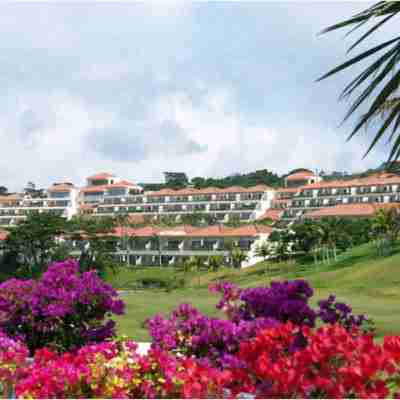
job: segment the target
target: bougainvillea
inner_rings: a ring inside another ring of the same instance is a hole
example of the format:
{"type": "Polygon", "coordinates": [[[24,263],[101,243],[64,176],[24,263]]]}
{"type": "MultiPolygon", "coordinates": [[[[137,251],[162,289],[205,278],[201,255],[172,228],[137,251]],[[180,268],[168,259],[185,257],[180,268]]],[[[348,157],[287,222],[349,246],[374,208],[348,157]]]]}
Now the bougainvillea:
{"type": "Polygon", "coordinates": [[[28,360],[29,352],[27,347],[21,342],[16,340],[10,339],[7,335],[0,331],[0,382],[3,387],[7,385],[14,384],[17,380],[21,378],[28,364],[28,360]]]}
{"type": "MultiPolygon", "coordinates": [[[[313,294],[313,290],[305,280],[293,280],[295,281],[272,282],[270,287],[263,287],[243,289],[229,282],[224,282],[211,286],[210,290],[215,293],[221,293],[222,297],[216,307],[226,314],[226,319],[211,318],[203,314],[188,304],[181,305],[171,313],[169,318],[157,315],[147,321],[150,334],[153,339],[153,347],[170,351],[176,354],[182,354],[202,359],[207,358],[216,366],[225,368],[241,364],[236,355],[241,342],[253,338],[260,329],[275,326],[281,323],[291,322],[298,326],[315,326],[317,318],[321,318],[324,323],[342,323],[347,329],[351,329],[354,325],[362,325],[364,316],[356,317],[351,314],[351,308],[342,303],[335,303],[335,298],[331,296],[328,300],[320,302],[320,309],[315,311],[308,303],[313,294]]],[[[291,346],[298,348],[304,347],[307,343],[300,330],[291,346]]]]}
{"type": "Polygon", "coordinates": [[[273,325],[276,322],[268,319],[261,318],[251,321],[241,321],[237,323],[227,320],[212,318],[204,315],[189,304],[183,304],[173,311],[169,319],[158,315],[148,320],[147,325],[153,340],[152,348],[167,350],[175,354],[181,354],[187,356],[194,356],[201,359],[205,358],[220,366],[230,366],[236,359],[231,356],[239,350],[240,342],[254,336],[259,329],[265,328],[273,325]]]}
{"type": "Polygon", "coordinates": [[[247,342],[242,343],[238,356],[246,367],[232,371],[232,382],[244,382],[236,387],[231,384],[232,394],[241,392],[244,384],[247,391],[257,397],[282,398],[382,398],[391,395],[391,384],[398,378],[400,338],[386,340],[384,346],[374,344],[372,335],[362,334],[356,327],[349,331],[339,324],[327,325],[317,329],[296,326],[291,323],[286,323],[270,329],[260,331],[255,338],[247,342]],[[308,343],[306,347],[292,352],[291,348],[294,336],[300,328],[308,343]]]}
{"type": "Polygon", "coordinates": [[[78,264],[74,259],[66,261],[52,264],[39,280],[28,280],[10,279],[0,285],[0,328],[10,336],[22,338],[28,346],[32,355],[36,349],[48,346],[61,351],[81,346],[90,342],[99,342],[114,335],[114,322],[106,319],[112,314],[122,314],[124,309],[124,303],[117,298],[117,293],[110,284],[103,282],[94,270],[80,274],[78,264]]]}
{"type": "Polygon", "coordinates": [[[18,397],[27,398],[198,398],[222,397],[230,377],[230,372],[222,372],[196,360],[187,358],[177,358],[164,351],[151,350],[145,357],[136,353],[136,345],[131,341],[124,342],[113,342],[84,346],[76,353],[66,353],[59,355],[47,349],[40,350],[36,353],[34,361],[25,378],[16,385],[16,393],[18,397]]]}

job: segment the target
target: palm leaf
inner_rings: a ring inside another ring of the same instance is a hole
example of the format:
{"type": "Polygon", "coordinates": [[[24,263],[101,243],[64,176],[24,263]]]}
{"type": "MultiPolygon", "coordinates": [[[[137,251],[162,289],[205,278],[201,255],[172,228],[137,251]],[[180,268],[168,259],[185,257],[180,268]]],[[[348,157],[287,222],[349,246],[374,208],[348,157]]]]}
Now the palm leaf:
{"type": "MultiPolygon", "coordinates": [[[[392,148],[389,155],[389,161],[400,156],[400,135],[398,131],[400,124],[400,106],[399,99],[396,95],[400,84],[400,71],[396,70],[400,59],[400,37],[397,36],[361,53],[332,69],[319,78],[318,81],[328,78],[346,69],[358,64],[384,50],[385,52],[369,65],[345,86],[339,98],[341,100],[348,97],[357,91],[362,90],[357,98],[353,101],[344,118],[344,122],[352,115],[374,95],[367,110],[359,119],[349,136],[348,140],[359,132],[362,127],[368,128],[368,122],[380,115],[384,120],[382,124],[378,129],[365,155],[369,153],[384,136],[386,132],[394,122],[388,142],[393,142],[392,148]],[[362,89],[365,84],[368,85],[362,89]]],[[[372,26],[364,33],[349,47],[348,52],[353,50],[389,21],[400,13],[400,2],[394,1],[381,1],[343,21],[324,29],[321,33],[325,33],[345,28],[351,27],[350,33],[357,31],[366,24],[373,22],[372,26]]]]}

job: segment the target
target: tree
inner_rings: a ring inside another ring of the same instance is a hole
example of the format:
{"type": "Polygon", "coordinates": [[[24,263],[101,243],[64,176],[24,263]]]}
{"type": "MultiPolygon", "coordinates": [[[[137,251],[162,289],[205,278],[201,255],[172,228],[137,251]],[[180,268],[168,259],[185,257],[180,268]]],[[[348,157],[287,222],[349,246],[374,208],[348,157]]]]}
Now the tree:
{"type": "Polygon", "coordinates": [[[192,256],[188,259],[184,263],[185,272],[194,271],[198,272],[197,273],[198,281],[198,286],[200,286],[200,275],[203,268],[204,270],[205,265],[203,257],[197,256],[192,256]]]}
{"type": "Polygon", "coordinates": [[[291,251],[292,244],[294,239],[292,231],[288,229],[284,230],[277,230],[273,231],[269,237],[269,241],[272,244],[271,249],[271,255],[279,261],[285,260],[289,255],[291,251]]]}
{"type": "Polygon", "coordinates": [[[224,259],[222,255],[212,255],[214,256],[209,256],[207,261],[208,265],[213,271],[217,271],[220,267],[222,267],[224,263],[224,259]]]}
{"type": "Polygon", "coordinates": [[[115,221],[112,217],[96,218],[75,217],[70,223],[70,235],[71,239],[77,241],[80,249],[79,262],[81,271],[84,271],[95,268],[102,276],[105,272],[107,267],[113,269],[115,264],[113,258],[114,253],[117,249],[119,239],[114,235],[115,221]]]}
{"type": "Polygon", "coordinates": [[[3,247],[4,252],[8,254],[9,262],[14,262],[21,274],[30,277],[35,277],[40,275],[44,270],[48,264],[55,260],[58,260],[61,252],[64,245],[58,239],[61,235],[67,231],[67,223],[65,219],[60,216],[49,213],[33,213],[15,227],[11,228],[9,234],[4,242],[3,247]]]}
{"type": "Polygon", "coordinates": [[[400,214],[396,208],[393,207],[387,210],[383,209],[378,210],[374,218],[373,223],[373,229],[375,236],[377,240],[378,252],[383,255],[387,255],[390,251],[392,245],[396,242],[400,232],[400,214]]]}
{"type": "MultiPolygon", "coordinates": [[[[341,71],[359,64],[373,57],[373,61],[344,88],[339,99],[345,99],[358,92],[357,96],[353,102],[344,118],[345,121],[358,110],[362,104],[368,109],[361,116],[350,134],[349,139],[360,132],[362,127],[368,128],[370,122],[380,115],[383,121],[378,128],[372,141],[365,154],[366,156],[378,142],[391,130],[387,141],[393,143],[388,159],[394,160],[400,157],[400,137],[398,130],[400,123],[400,98],[398,92],[400,81],[400,72],[397,67],[400,60],[400,36],[397,36],[361,52],[347,61],[334,68],[320,78],[319,80],[325,79],[336,74],[341,71]]],[[[367,27],[370,22],[374,24],[349,47],[349,52],[363,44],[367,38],[388,22],[400,12],[400,2],[394,1],[381,1],[347,19],[325,29],[323,33],[329,32],[345,28],[352,28],[349,33],[357,31],[362,27],[367,27]]]]}
{"type": "Polygon", "coordinates": [[[6,195],[8,194],[8,190],[7,187],[3,186],[0,186],[0,195],[6,195]]]}
{"type": "Polygon", "coordinates": [[[257,246],[255,250],[255,254],[256,256],[261,258],[266,262],[267,262],[266,267],[266,271],[269,276],[270,274],[270,268],[269,270],[270,265],[267,261],[268,257],[270,256],[272,252],[269,243],[266,241],[264,241],[264,242],[257,246]]]}
{"type": "Polygon", "coordinates": [[[241,264],[248,259],[247,254],[243,251],[242,251],[240,247],[236,245],[237,246],[234,246],[231,252],[231,254],[232,266],[235,268],[241,268],[241,264]]]}

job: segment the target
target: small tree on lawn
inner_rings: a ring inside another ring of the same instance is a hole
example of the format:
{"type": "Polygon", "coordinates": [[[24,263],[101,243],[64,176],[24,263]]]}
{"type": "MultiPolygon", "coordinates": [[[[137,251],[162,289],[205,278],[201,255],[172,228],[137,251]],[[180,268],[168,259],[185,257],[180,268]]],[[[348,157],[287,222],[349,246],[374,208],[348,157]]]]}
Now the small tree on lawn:
{"type": "Polygon", "coordinates": [[[271,247],[266,240],[264,242],[257,246],[255,250],[255,255],[258,257],[262,258],[266,264],[266,272],[269,276],[270,274],[270,265],[267,260],[269,256],[270,256],[272,252],[271,247]]]}
{"type": "Polygon", "coordinates": [[[208,257],[208,265],[213,271],[217,271],[219,268],[223,266],[224,260],[223,256],[221,255],[215,255],[208,257]]]}
{"type": "Polygon", "coordinates": [[[400,232],[400,214],[396,208],[393,207],[389,209],[380,209],[376,214],[373,221],[373,229],[376,239],[377,237],[378,252],[383,255],[389,254],[391,248],[396,241],[400,232]]]}
{"type": "Polygon", "coordinates": [[[247,254],[243,251],[242,251],[240,247],[236,245],[237,246],[234,246],[231,252],[231,254],[232,266],[235,268],[241,268],[241,264],[248,259],[247,254]]]}

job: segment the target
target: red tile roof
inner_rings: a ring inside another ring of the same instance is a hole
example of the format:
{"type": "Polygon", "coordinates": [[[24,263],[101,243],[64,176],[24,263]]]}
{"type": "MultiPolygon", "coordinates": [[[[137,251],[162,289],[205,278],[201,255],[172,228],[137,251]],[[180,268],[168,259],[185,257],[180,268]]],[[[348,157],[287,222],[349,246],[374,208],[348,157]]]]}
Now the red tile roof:
{"type": "Polygon", "coordinates": [[[144,193],[149,196],[178,196],[193,195],[212,194],[235,193],[258,193],[263,192],[269,190],[276,190],[266,185],[256,185],[256,186],[245,188],[246,187],[235,186],[224,188],[209,187],[200,189],[191,188],[177,189],[179,190],[169,189],[163,189],[156,191],[148,192],[144,193]]]}
{"type": "Polygon", "coordinates": [[[54,184],[47,190],[50,192],[68,192],[75,188],[75,186],[71,184],[67,183],[56,183],[58,184],[54,184]]]}
{"type": "Polygon", "coordinates": [[[81,189],[81,192],[86,193],[103,192],[106,190],[107,186],[108,185],[96,185],[94,186],[89,186],[81,189]]]}
{"type": "Polygon", "coordinates": [[[15,202],[23,199],[23,195],[17,194],[13,194],[5,196],[0,196],[0,204],[6,204],[11,202],[15,202]]]}
{"type": "Polygon", "coordinates": [[[136,187],[138,186],[134,183],[126,180],[120,180],[122,181],[111,184],[106,185],[107,188],[117,188],[136,187]]]}
{"type": "Polygon", "coordinates": [[[305,215],[306,218],[339,217],[370,217],[374,216],[379,209],[400,208],[400,203],[354,203],[352,204],[343,204],[330,207],[326,207],[313,211],[307,212],[305,215]]]}
{"type": "Polygon", "coordinates": [[[312,171],[300,171],[286,177],[285,180],[292,181],[302,180],[306,180],[310,178],[314,178],[317,177],[312,171]]]}
{"type": "Polygon", "coordinates": [[[376,174],[363,178],[359,178],[346,180],[324,181],[308,185],[302,187],[302,189],[312,189],[335,188],[351,187],[364,186],[374,186],[396,184],[400,184],[400,176],[393,174],[383,173],[376,174]]]}
{"type": "Polygon", "coordinates": [[[115,175],[105,172],[100,172],[102,173],[98,173],[87,178],[87,179],[92,180],[98,180],[111,178],[116,176],[115,175]]]}
{"type": "Polygon", "coordinates": [[[284,211],[285,210],[279,209],[267,209],[265,213],[258,218],[256,219],[258,220],[262,220],[269,219],[273,221],[278,221],[282,215],[284,211]]]}
{"type": "Polygon", "coordinates": [[[272,228],[264,225],[246,225],[236,228],[221,226],[195,227],[187,225],[183,225],[181,226],[166,228],[162,228],[150,226],[139,228],[133,228],[119,227],[115,229],[115,234],[118,236],[127,236],[125,235],[140,237],[151,237],[157,235],[157,236],[172,237],[176,236],[179,237],[251,237],[258,236],[261,234],[269,234],[272,232],[272,228]]]}
{"type": "Polygon", "coordinates": [[[301,187],[289,188],[282,188],[276,189],[276,191],[278,195],[282,193],[282,194],[286,194],[286,193],[290,194],[291,193],[295,193],[299,191],[299,190],[303,188],[303,186],[299,186],[301,187]]]}

